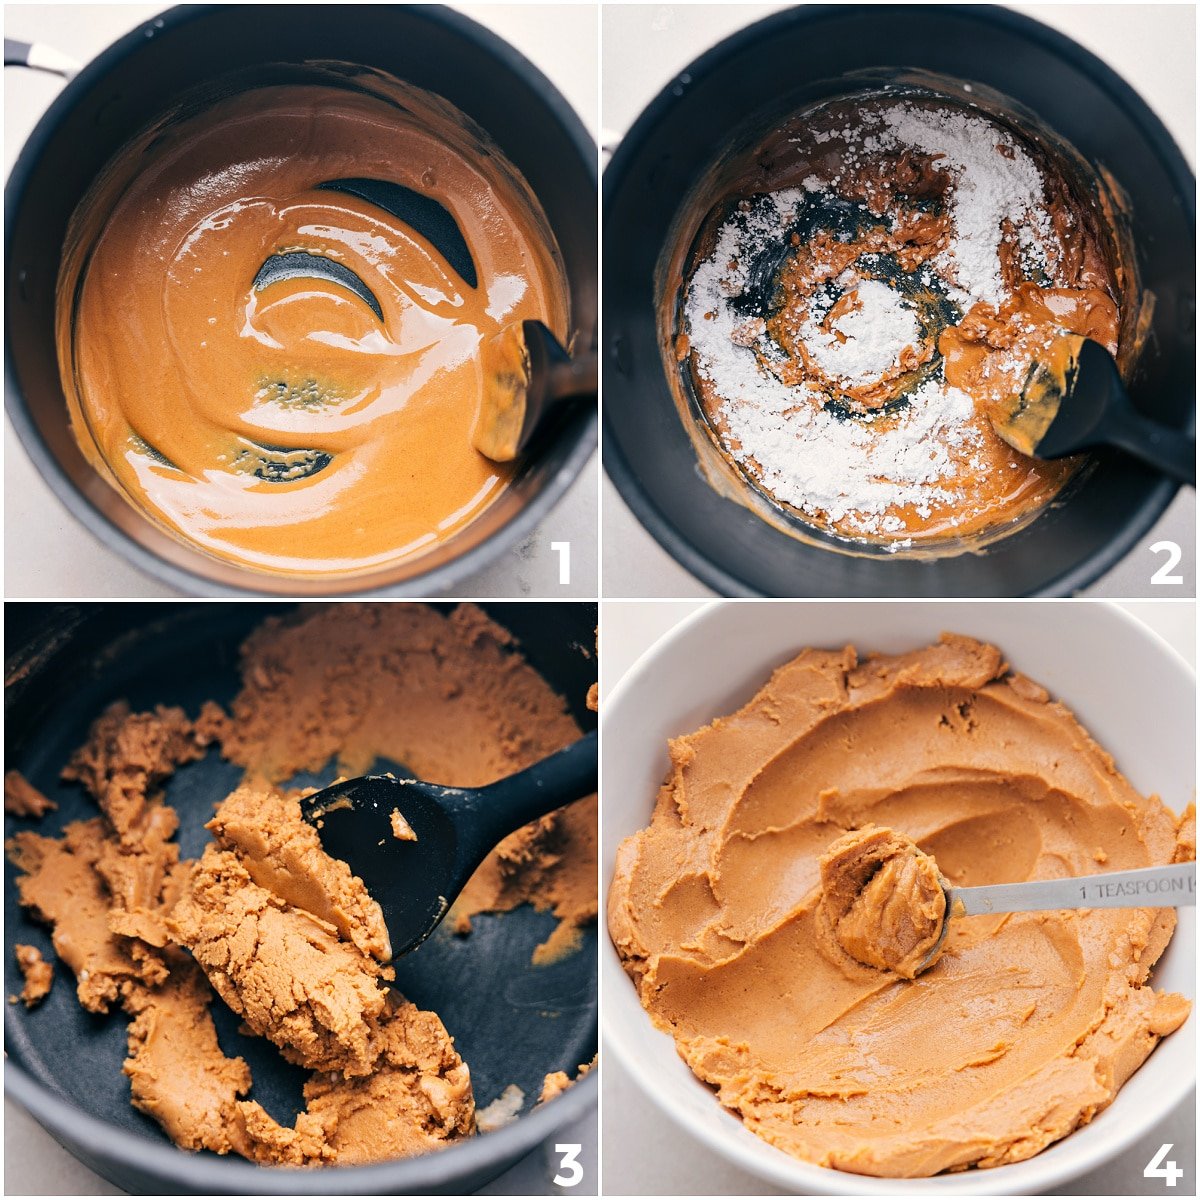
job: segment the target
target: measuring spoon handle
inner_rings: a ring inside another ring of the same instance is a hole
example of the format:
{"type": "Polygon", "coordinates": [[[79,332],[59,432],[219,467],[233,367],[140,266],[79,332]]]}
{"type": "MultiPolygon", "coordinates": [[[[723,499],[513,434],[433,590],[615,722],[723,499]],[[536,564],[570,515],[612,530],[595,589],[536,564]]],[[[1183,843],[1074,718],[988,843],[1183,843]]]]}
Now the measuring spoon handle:
{"type": "Polygon", "coordinates": [[[1145,908],[1195,906],[1195,861],[1175,864],[1061,879],[948,889],[948,911],[953,915],[970,915],[1083,908],[1145,908]]]}

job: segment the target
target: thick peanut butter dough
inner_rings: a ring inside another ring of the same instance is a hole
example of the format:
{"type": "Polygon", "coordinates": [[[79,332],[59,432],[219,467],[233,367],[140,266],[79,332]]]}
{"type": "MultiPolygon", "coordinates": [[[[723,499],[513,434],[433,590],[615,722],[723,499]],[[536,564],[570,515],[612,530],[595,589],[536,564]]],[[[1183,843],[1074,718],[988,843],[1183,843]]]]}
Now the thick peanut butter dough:
{"type": "Polygon", "coordinates": [[[227,1058],[219,1045],[209,1007],[213,996],[201,972],[180,955],[166,982],[160,987],[129,987],[124,997],[124,1007],[133,1017],[128,1034],[129,1055],[123,1069],[130,1079],[132,1104],[156,1120],[179,1146],[189,1150],[207,1149],[220,1153],[243,1149],[235,1118],[237,1100],[251,1089],[251,1071],[242,1058],[227,1058]]]}
{"type": "Polygon", "coordinates": [[[313,1069],[359,1075],[370,1073],[380,1053],[375,1026],[387,1003],[379,984],[380,963],[359,946],[364,943],[382,958],[389,953],[381,911],[346,865],[323,854],[316,830],[302,819],[298,801],[243,787],[224,802],[210,826],[218,840],[206,849],[191,879],[189,889],[172,913],[168,926],[175,941],[191,951],[222,999],[241,1016],[252,1031],[275,1042],[288,1060],[313,1069]],[[258,859],[242,849],[248,842],[264,856],[258,859]]]}
{"type": "Polygon", "coordinates": [[[954,920],[940,961],[912,981],[857,961],[830,937],[822,901],[821,860],[842,835],[874,824],[910,837],[953,885],[966,886],[1164,864],[1188,852],[1189,821],[1135,791],[1067,709],[1026,678],[1010,672],[997,648],[949,634],[935,647],[860,661],[854,650],[807,650],[777,670],[746,707],[670,744],[671,768],[649,825],[620,846],[609,902],[610,933],[654,1023],[671,1033],[684,1060],[756,1134],[799,1159],[871,1176],[914,1177],[1025,1160],[1094,1117],[1191,1007],[1183,997],[1155,992],[1146,979],[1175,928],[1173,909],[1099,910],[983,916],[954,920]]]}
{"type": "Polygon", "coordinates": [[[162,984],[169,972],[161,954],[139,938],[115,934],[110,924],[114,901],[97,866],[102,856],[119,844],[103,817],[69,823],[58,840],[22,830],[7,842],[8,857],[25,873],[16,880],[21,904],[52,928],[52,940],[56,953],[75,975],[77,995],[82,1006],[92,1012],[107,1012],[131,983],[162,984]]]}
{"type": "Polygon", "coordinates": [[[819,861],[822,892],[822,913],[837,944],[856,961],[911,979],[932,964],[931,956],[938,942],[946,914],[945,897],[936,863],[910,839],[891,830],[872,827],[851,831],[834,842],[819,861]]]}
{"type": "Polygon", "coordinates": [[[537,1104],[544,1104],[561,1095],[591,1071],[595,1066],[597,1061],[595,1057],[591,1061],[579,1065],[576,1076],[572,1079],[565,1071],[556,1071],[547,1074],[544,1078],[537,1104]]]}
{"type": "Polygon", "coordinates": [[[30,1009],[39,1003],[48,995],[53,983],[53,967],[43,959],[38,947],[17,943],[14,948],[18,966],[25,981],[19,998],[30,1009]]]}
{"type": "MultiPolygon", "coordinates": [[[[221,732],[223,753],[253,775],[276,783],[302,771],[318,771],[332,759],[346,777],[362,775],[380,756],[404,765],[417,777],[449,786],[481,787],[533,764],[576,739],[580,731],[561,700],[513,648],[511,636],[476,607],[464,604],[446,617],[420,605],[348,605],[319,610],[299,619],[269,619],[245,642],[242,667],[244,685],[221,732]]],[[[592,796],[538,820],[510,836],[485,860],[455,905],[451,916],[460,932],[468,932],[473,913],[510,910],[528,902],[554,912],[561,924],[538,954],[538,962],[567,952],[578,944],[579,927],[596,917],[596,799],[592,796]]]]}
{"type": "MultiPolygon", "coordinates": [[[[121,703],[103,712],[62,774],[84,785],[103,815],[67,825],[59,839],[23,830],[8,841],[22,904],[51,926],[55,950],[76,976],[79,1001],[94,1013],[120,1006],[131,1018],[126,1066],[133,1105],[159,1122],[176,1144],[271,1164],[365,1163],[432,1150],[476,1130],[470,1075],[440,1019],[387,990],[391,949],[381,910],[348,866],[324,853],[317,833],[302,819],[298,795],[278,790],[291,775],[336,761],[346,774],[361,774],[383,755],[441,783],[488,783],[560,748],[579,734],[562,701],[512,648],[510,635],[469,606],[447,616],[417,605],[338,606],[264,624],[243,647],[243,689],[228,715],[211,703],[193,721],[179,708],[137,714],[121,703]],[[306,1107],[291,1127],[278,1122],[253,1100],[249,1066],[222,1051],[210,1010],[214,991],[244,1019],[245,1030],[271,1039],[287,1059],[313,1071],[304,1088],[306,1107]],[[221,803],[207,827],[215,838],[197,862],[179,859],[176,811],[164,801],[164,787],[175,769],[201,757],[212,743],[247,770],[245,782],[221,803]]],[[[594,797],[519,831],[482,868],[465,913],[506,909],[526,901],[555,911],[561,922],[551,944],[561,947],[595,911],[596,809],[594,797]]]]}

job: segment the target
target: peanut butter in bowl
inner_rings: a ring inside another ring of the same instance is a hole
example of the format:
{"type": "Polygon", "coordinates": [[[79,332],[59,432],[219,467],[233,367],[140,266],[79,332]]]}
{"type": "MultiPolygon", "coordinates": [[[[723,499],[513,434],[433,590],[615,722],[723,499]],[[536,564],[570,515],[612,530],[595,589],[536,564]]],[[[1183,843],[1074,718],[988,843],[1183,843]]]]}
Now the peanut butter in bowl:
{"type": "Polygon", "coordinates": [[[912,979],[904,964],[923,947],[913,916],[941,919],[919,859],[896,855],[886,830],[916,845],[956,887],[1161,865],[1194,856],[1194,813],[1176,816],[1155,795],[1141,795],[1068,709],[1007,663],[997,647],[965,636],[945,635],[935,644],[900,653],[862,656],[853,648],[808,649],[778,668],[742,708],[670,743],[670,767],[648,827],[625,839],[617,853],[607,912],[612,941],[652,1023],[671,1036],[683,1061],[747,1130],[798,1161],[859,1175],[898,1179],[1020,1163],[1088,1124],[1112,1102],[1159,1042],[1188,1019],[1190,1001],[1149,982],[1177,924],[1174,909],[1096,910],[998,915],[954,920],[939,959],[912,979]],[[863,946],[879,947],[881,930],[901,953],[873,963],[863,946]],[[839,877],[850,885],[839,895],[828,886],[839,877]]]}

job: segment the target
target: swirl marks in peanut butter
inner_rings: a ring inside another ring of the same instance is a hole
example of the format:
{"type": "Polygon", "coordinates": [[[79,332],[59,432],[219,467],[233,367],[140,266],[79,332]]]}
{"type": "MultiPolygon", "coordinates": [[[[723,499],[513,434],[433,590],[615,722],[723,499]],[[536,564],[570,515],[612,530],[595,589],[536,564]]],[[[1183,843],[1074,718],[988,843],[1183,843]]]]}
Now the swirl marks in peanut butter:
{"type": "Polygon", "coordinates": [[[567,337],[567,291],[553,237],[527,185],[493,145],[444,102],[389,80],[379,93],[313,84],[264,87],[234,95],[153,129],[122,152],[76,214],[59,284],[59,348],[76,434],[86,456],[138,508],[178,537],[220,558],[260,571],[309,576],[352,574],[388,567],[451,538],[496,499],[515,472],[475,452],[470,440],[483,376],[481,348],[510,322],[535,318],[567,337]]]}

